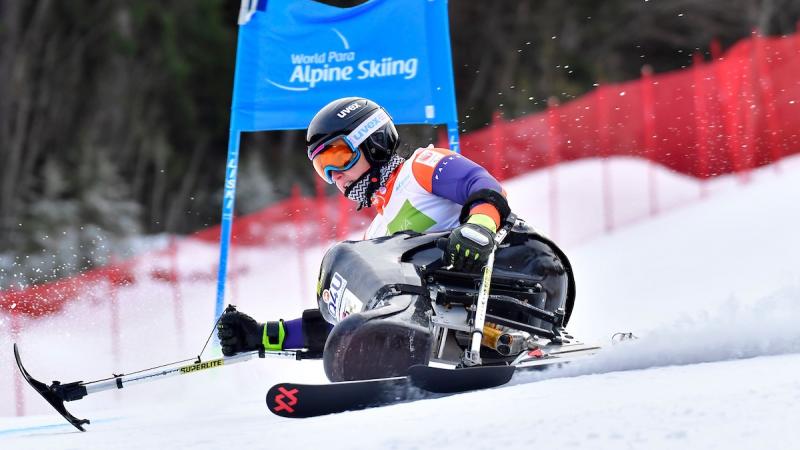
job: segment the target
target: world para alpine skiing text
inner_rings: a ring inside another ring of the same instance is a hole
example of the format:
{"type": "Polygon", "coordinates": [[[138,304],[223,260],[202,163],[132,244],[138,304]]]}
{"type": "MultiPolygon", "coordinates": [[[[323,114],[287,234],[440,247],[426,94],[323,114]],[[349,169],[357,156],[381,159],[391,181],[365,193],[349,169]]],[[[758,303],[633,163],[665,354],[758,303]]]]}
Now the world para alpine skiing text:
{"type": "Polygon", "coordinates": [[[291,60],[294,68],[288,82],[307,84],[311,89],[320,83],[329,82],[359,80],[397,76],[401,76],[405,79],[412,79],[416,77],[418,69],[418,58],[400,59],[394,59],[390,57],[384,57],[379,60],[375,59],[362,60],[354,65],[332,65],[329,63],[335,63],[355,61],[355,52],[324,52],[312,54],[291,54],[291,60]]]}

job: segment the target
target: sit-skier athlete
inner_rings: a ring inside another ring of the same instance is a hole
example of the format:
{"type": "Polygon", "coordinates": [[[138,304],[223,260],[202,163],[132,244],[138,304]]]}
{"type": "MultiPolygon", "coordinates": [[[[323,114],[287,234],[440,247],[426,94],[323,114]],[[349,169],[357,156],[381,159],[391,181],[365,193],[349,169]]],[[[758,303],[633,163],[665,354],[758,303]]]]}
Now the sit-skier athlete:
{"type": "MultiPolygon", "coordinates": [[[[358,209],[373,207],[377,214],[363,237],[370,239],[393,234],[400,231],[437,232],[451,230],[445,252],[445,261],[457,272],[477,272],[484,266],[493,247],[496,232],[510,212],[501,184],[481,166],[457,153],[431,146],[418,148],[407,160],[397,154],[399,143],[398,133],[389,115],[381,106],[367,99],[351,97],[336,100],[323,107],[312,119],[307,130],[307,155],[318,175],[338,188],[346,197],[358,204],[358,209]]],[[[334,311],[330,311],[331,292],[317,290],[319,309],[306,310],[300,319],[260,323],[242,312],[228,309],[218,322],[218,334],[224,356],[260,349],[270,350],[304,349],[321,352],[333,327],[350,315],[361,312],[362,304],[347,304],[347,299],[339,299],[334,311]]]]}

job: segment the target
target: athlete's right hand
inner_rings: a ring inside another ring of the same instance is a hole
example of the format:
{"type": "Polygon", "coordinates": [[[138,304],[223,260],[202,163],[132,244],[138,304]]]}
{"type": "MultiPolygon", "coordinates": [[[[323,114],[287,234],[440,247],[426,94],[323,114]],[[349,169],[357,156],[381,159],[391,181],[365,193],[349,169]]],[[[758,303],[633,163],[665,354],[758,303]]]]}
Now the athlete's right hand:
{"type": "Polygon", "coordinates": [[[238,353],[243,352],[264,349],[263,341],[264,331],[264,324],[259,323],[254,319],[246,314],[240,312],[229,306],[222,315],[217,325],[217,335],[220,341],[223,355],[228,356],[232,356],[238,353]]]}

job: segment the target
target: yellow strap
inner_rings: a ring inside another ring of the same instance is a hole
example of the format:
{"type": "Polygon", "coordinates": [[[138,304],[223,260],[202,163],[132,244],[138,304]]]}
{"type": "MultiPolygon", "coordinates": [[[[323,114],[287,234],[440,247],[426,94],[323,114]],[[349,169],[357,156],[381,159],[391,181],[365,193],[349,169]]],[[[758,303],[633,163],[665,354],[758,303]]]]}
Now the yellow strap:
{"type": "Polygon", "coordinates": [[[497,227],[495,221],[490,216],[483,214],[473,214],[468,218],[467,223],[474,224],[481,226],[489,230],[494,233],[496,233],[497,227]]]}
{"type": "Polygon", "coordinates": [[[278,323],[279,324],[278,343],[270,343],[267,333],[267,327],[265,323],[263,334],[262,343],[264,346],[265,350],[276,351],[283,350],[282,346],[285,338],[285,333],[284,324],[281,318],[278,323]]]}

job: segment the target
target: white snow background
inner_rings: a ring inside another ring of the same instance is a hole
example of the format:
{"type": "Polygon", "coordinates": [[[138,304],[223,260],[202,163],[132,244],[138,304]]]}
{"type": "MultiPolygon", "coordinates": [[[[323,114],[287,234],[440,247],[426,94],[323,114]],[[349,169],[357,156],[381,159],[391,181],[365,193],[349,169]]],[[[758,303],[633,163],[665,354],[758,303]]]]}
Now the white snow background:
{"type": "MultiPolygon", "coordinates": [[[[440,450],[468,448],[707,449],[791,449],[800,447],[800,284],[797,260],[800,253],[800,157],[782,160],[779,172],[770,166],[758,170],[747,185],[727,176],[710,183],[708,197],[617,229],[613,233],[589,239],[603,224],[596,219],[597,201],[560,205],[563,240],[557,238],[573,262],[579,295],[569,329],[575,336],[607,346],[599,356],[558,369],[516,375],[510,386],[438,399],[302,420],[279,418],[268,413],[263,398],[269,386],[278,381],[324,382],[320,363],[261,360],[96,394],[66,405],[75,416],[93,419],[86,433],[77,432],[25,385],[26,417],[12,417],[14,364],[9,336],[0,336],[0,415],[0,449],[278,448],[436,448],[440,450]],[[640,339],[612,346],[608,340],[615,331],[633,331],[640,339]]],[[[42,381],[87,381],[188,357],[197,353],[210,330],[215,284],[207,279],[181,285],[185,333],[176,333],[169,285],[145,281],[119,291],[122,337],[120,354],[112,355],[104,290],[94,292],[56,317],[28,322],[18,344],[29,371],[42,381]]],[[[297,317],[301,309],[312,306],[313,299],[301,298],[301,282],[309,295],[322,249],[306,253],[307,279],[299,280],[295,252],[290,248],[238,250],[230,265],[240,273],[235,285],[237,305],[260,320],[297,317]]],[[[641,214],[647,195],[642,181],[650,165],[629,158],[610,161],[620,184],[615,186],[615,212],[621,223],[641,214]]],[[[547,171],[526,175],[505,183],[512,206],[537,227],[547,229],[547,171]]],[[[599,163],[588,159],[559,166],[560,196],[582,200],[598,192],[599,163]]],[[[663,209],[696,198],[699,187],[694,181],[659,168],[663,209]]],[[[182,272],[207,271],[216,261],[216,247],[194,242],[182,246],[179,264],[182,272]]]]}

